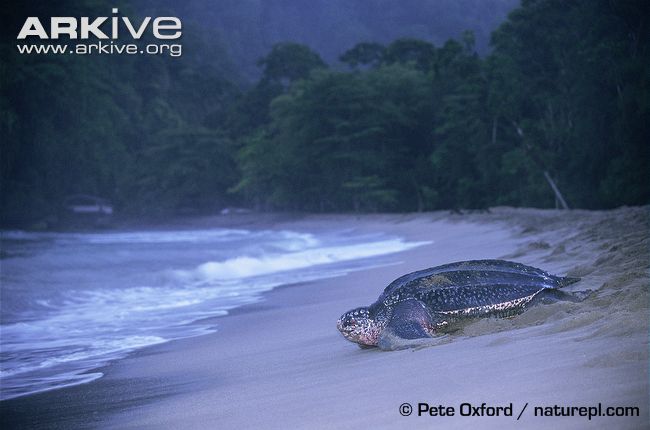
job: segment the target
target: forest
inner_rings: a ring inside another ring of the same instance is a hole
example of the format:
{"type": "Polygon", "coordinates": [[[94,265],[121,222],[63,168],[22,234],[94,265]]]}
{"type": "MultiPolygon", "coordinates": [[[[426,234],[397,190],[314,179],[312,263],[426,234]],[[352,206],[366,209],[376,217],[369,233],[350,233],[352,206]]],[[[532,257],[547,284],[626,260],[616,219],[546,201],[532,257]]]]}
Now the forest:
{"type": "Polygon", "coordinates": [[[2,30],[0,97],[0,166],[1,226],[24,226],[56,216],[65,197],[79,192],[108,198],[123,217],[162,217],[182,212],[214,213],[229,205],[263,211],[364,212],[400,212],[448,209],[480,209],[501,205],[553,208],[558,203],[545,175],[553,179],[570,208],[598,209],[650,203],[650,3],[643,0],[522,0],[495,28],[487,40],[477,40],[476,31],[458,31],[455,37],[442,42],[415,37],[357,40],[332,59],[293,39],[275,43],[257,60],[258,74],[242,66],[242,59],[232,58],[232,43],[243,39],[220,32],[198,20],[184,19],[183,54],[179,59],[149,55],[129,56],[17,55],[16,36],[25,16],[90,15],[103,15],[116,3],[125,14],[151,13],[154,3],[107,2],[46,2],[12,9],[10,19],[17,24],[2,30]]]}

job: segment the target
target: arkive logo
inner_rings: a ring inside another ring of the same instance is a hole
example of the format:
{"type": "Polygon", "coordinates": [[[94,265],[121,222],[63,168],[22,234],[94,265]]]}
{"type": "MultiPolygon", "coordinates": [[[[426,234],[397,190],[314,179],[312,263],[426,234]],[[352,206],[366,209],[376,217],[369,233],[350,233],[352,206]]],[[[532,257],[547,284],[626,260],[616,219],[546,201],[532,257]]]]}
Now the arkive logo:
{"type": "Polygon", "coordinates": [[[160,17],[145,17],[141,20],[119,15],[118,8],[112,8],[112,16],[107,16],[90,18],[86,16],[78,17],[62,16],[50,17],[49,22],[42,22],[39,17],[29,16],[25,21],[17,36],[17,40],[24,43],[16,46],[20,54],[126,54],[130,55],[145,54],[167,54],[173,57],[181,56],[182,44],[150,43],[144,46],[140,46],[134,43],[142,39],[149,40],[169,41],[179,39],[182,35],[182,21],[177,17],[168,16],[160,17]],[[52,44],[44,40],[60,42],[79,41],[74,44],[52,44]]]}
{"type": "MultiPolygon", "coordinates": [[[[28,17],[19,32],[17,39],[25,39],[30,36],[36,36],[42,39],[59,39],[61,35],[66,35],[71,39],[89,39],[91,34],[98,39],[119,39],[122,21],[127,32],[132,38],[137,40],[142,37],[152,21],[152,17],[145,17],[139,25],[131,22],[130,18],[123,16],[111,16],[110,21],[110,36],[105,33],[104,25],[110,17],[97,17],[91,22],[89,17],[50,17],[50,33],[48,33],[38,17],[28,17]]],[[[182,23],[178,17],[156,17],[151,26],[153,36],[159,39],[179,39],[182,34],[182,23]]],[[[113,8],[112,13],[117,14],[119,9],[113,8]]]]}

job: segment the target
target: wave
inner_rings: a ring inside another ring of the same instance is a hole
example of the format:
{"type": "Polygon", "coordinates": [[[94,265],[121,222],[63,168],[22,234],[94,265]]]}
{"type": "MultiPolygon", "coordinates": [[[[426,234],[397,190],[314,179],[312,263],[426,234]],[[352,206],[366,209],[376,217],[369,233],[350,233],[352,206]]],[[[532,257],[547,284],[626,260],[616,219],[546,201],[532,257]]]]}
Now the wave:
{"type": "Polygon", "coordinates": [[[356,236],[347,232],[316,236],[306,233],[287,231],[217,230],[102,233],[46,233],[2,232],[2,238],[15,240],[14,248],[25,245],[35,252],[8,263],[14,269],[2,273],[3,282],[8,282],[13,306],[3,302],[3,310],[18,309],[2,326],[1,400],[91,381],[103,375],[91,371],[136,349],[173,340],[214,332],[214,323],[201,323],[204,318],[226,315],[231,309],[261,300],[261,294],[281,285],[342,276],[352,271],[394,263],[381,260],[363,260],[411,249],[431,242],[410,242],[378,235],[356,236]],[[132,243],[139,243],[136,259],[129,249],[132,243]],[[205,255],[224,259],[209,262],[205,255]],[[21,278],[27,269],[34,277],[21,278]]]}
{"type": "Polygon", "coordinates": [[[301,269],[313,266],[379,256],[407,250],[424,245],[431,242],[406,242],[400,239],[393,239],[367,243],[317,248],[296,252],[255,257],[241,256],[219,262],[207,262],[200,265],[193,271],[175,271],[181,279],[193,279],[199,281],[208,281],[238,279],[292,270],[301,269]]]}
{"type": "Polygon", "coordinates": [[[77,243],[81,242],[91,244],[131,244],[184,243],[194,244],[198,243],[221,242],[244,239],[255,238],[262,240],[272,238],[281,242],[285,242],[286,249],[290,250],[305,246],[316,246],[319,242],[312,234],[287,231],[273,231],[269,230],[255,231],[240,229],[210,229],[208,230],[178,230],[90,233],[29,232],[18,230],[1,231],[0,236],[3,240],[24,241],[37,241],[50,240],[59,243],[77,243]]]}
{"type": "Polygon", "coordinates": [[[43,360],[36,364],[20,366],[9,369],[0,370],[0,376],[5,377],[56,366],[70,362],[77,362],[90,359],[96,360],[99,357],[113,356],[117,353],[125,353],[140,348],[166,342],[167,340],[158,336],[138,336],[136,335],[118,339],[104,340],[95,340],[93,349],[74,352],[63,354],[43,360]]]}

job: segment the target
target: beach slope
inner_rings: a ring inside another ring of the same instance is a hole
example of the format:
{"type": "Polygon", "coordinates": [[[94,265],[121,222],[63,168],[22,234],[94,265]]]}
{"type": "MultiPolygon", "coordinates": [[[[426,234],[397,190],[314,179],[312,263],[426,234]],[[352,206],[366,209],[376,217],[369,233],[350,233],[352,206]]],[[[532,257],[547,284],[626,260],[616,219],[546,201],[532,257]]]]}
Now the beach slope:
{"type": "Polygon", "coordinates": [[[496,208],[489,213],[458,215],[443,213],[388,216],[308,216],[264,226],[306,232],[346,227],[360,233],[378,231],[430,244],[395,255],[394,264],[353,272],[344,276],[283,287],[266,294],[262,302],[237,309],[228,316],[214,319],[216,333],[147,348],[104,369],[105,377],[88,384],[2,402],[3,421],[8,425],[38,428],[255,428],[276,429],[299,428],[468,428],[642,428],[648,426],[648,292],[649,236],[647,207],[597,212],[496,208]],[[344,311],[373,302],[389,282],[405,273],[453,261],[498,257],[536,266],[554,274],[582,277],[581,281],[569,287],[569,291],[594,290],[591,296],[581,303],[563,302],[535,307],[514,318],[480,320],[438,340],[434,346],[390,352],[359,348],[346,340],[336,331],[335,322],[344,311]],[[599,407],[610,407],[639,407],[639,417],[585,417],[576,408],[572,417],[534,416],[548,407],[599,407]],[[461,416],[461,412],[480,412],[482,406],[512,406],[513,416],[461,416]],[[418,416],[418,403],[455,408],[455,416],[418,416]],[[400,414],[400,406],[408,402],[414,409],[408,417],[400,414]]]}

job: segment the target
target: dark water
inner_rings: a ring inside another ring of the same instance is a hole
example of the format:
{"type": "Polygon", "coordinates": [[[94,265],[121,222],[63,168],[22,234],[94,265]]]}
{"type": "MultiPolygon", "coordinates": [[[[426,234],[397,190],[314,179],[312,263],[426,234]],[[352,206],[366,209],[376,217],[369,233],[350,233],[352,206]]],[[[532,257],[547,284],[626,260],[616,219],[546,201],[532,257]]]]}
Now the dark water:
{"type": "Polygon", "coordinates": [[[2,232],[0,327],[1,398],[6,399],[32,393],[90,381],[102,376],[92,370],[137,348],[209,332],[213,327],[195,322],[206,317],[225,315],[229,309],[259,300],[261,293],[283,284],[336,276],[358,269],[392,261],[383,256],[418,246],[423,243],[408,243],[398,238],[377,235],[355,236],[343,231],[317,235],[285,231],[258,231],[213,229],[186,231],[149,231],[93,234],[2,232]]]}

